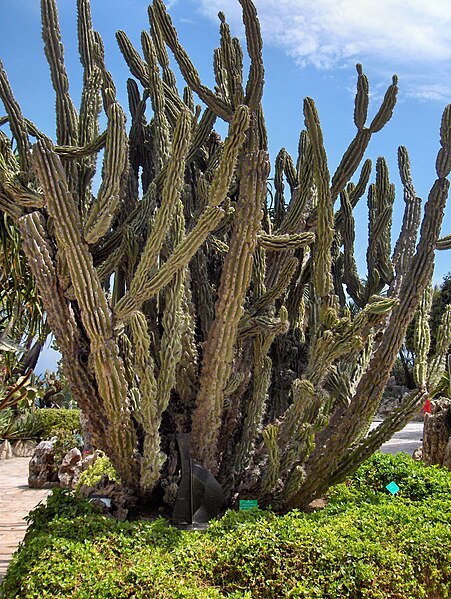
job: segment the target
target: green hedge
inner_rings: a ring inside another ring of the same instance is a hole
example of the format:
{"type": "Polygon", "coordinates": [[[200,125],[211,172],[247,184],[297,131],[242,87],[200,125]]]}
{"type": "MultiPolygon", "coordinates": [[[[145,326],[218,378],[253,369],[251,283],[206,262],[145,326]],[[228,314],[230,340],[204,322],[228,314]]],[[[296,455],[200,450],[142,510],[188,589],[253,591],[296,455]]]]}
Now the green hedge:
{"type": "Polygon", "coordinates": [[[181,532],[168,526],[163,519],[120,523],[94,513],[93,506],[57,488],[45,506],[39,506],[31,515],[32,522],[23,544],[11,563],[0,594],[4,598],[22,597],[31,599],[40,597],[166,599],[189,598],[315,598],[418,599],[433,596],[446,598],[451,596],[451,497],[442,491],[448,488],[451,472],[429,469],[402,456],[394,459],[377,455],[360,469],[354,478],[330,492],[328,507],[311,515],[294,511],[281,517],[269,511],[229,512],[203,533],[181,532]],[[397,479],[403,470],[410,491],[393,497],[376,481],[395,472],[397,479]],[[435,481],[422,498],[418,498],[422,478],[435,481]],[[419,480],[414,485],[414,473],[419,480]]]}
{"type": "Polygon", "coordinates": [[[45,408],[36,410],[36,417],[42,439],[47,439],[51,438],[56,430],[64,429],[71,432],[80,432],[80,410],[76,409],[54,408],[45,408]]]}

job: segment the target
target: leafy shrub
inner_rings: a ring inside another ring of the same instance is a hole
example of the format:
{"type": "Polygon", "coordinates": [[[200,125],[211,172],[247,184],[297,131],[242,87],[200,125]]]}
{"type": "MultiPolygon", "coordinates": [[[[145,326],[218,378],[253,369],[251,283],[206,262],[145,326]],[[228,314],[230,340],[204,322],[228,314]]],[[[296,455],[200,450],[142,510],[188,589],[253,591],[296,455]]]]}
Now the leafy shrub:
{"type": "Polygon", "coordinates": [[[47,499],[46,503],[41,503],[29,513],[26,519],[28,525],[27,534],[28,537],[32,536],[37,532],[42,530],[45,531],[50,522],[55,519],[74,519],[78,517],[96,513],[94,506],[88,501],[68,489],[57,487],[52,490],[47,499]]]}
{"type": "Polygon", "coordinates": [[[65,491],[55,490],[47,507],[40,507],[32,513],[32,526],[9,568],[0,595],[6,598],[22,597],[26,599],[46,597],[87,599],[126,598],[145,599],[210,598],[260,599],[289,597],[315,599],[349,598],[384,599],[391,597],[402,599],[421,599],[434,592],[442,598],[450,597],[451,565],[446,557],[451,547],[451,500],[430,499],[426,502],[406,502],[400,497],[381,497],[380,504],[352,503],[339,512],[334,504],[317,513],[307,514],[294,511],[282,517],[268,511],[229,512],[203,533],[181,532],[172,528],[163,520],[120,523],[89,511],[91,507],[65,491]]]}
{"type": "Polygon", "coordinates": [[[69,431],[79,433],[81,432],[80,421],[80,411],[74,409],[52,408],[37,409],[36,416],[41,429],[41,439],[49,439],[54,435],[54,431],[57,430],[65,429],[69,431]]]}
{"type": "Polygon", "coordinates": [[[331,498],[336,497],[338,493],[344,493],[349,499],[354,494],[360,498],[376,493],[381,493],[386,496],[390,495],[385,486],[394,480],[400,488],[397,496],[414,501],[421,501],[430,498],[442,498],[446,499],[451,497],[451,472],[438,466],[426,466],[423,462],[414,460],[407,453],[400,453],[393,455],[377,452],[362,464],[350,480],[345,484],[349,491],[344,491],[342,485],[329,491],[331,498]]]}
{"type": "Polygon", "coordinates": [[[106,474],[111,482],[120,482],[117,472],[107,456],[99,456],[85,471],[81,473],[80,477],[76,485],[76,490],[79,490],[82,485],[86,485],[93,488],[101,479],[102,475],[106,474]]]}

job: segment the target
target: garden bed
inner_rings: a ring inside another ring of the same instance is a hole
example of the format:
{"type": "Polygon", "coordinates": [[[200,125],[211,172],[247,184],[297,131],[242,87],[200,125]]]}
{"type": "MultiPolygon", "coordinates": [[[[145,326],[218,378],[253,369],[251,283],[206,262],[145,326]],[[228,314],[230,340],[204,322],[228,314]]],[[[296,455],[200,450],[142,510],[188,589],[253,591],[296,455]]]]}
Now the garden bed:
{"type": "Polygon", "coordinates": [[[182,532],[171,527],[162,518],[152,521],[119,522],[96,513],[90,504],[61,489],[54,491],[47,504],[32,512],[31,525],[24,542],[14,557],[0,592],[0,597],[125,598],[273,598],[277,597],[320,598],[387,598],[408,599],[449,597],[451,584],[451,473],[437,468],[427,468],[413,461],[407,455],[387,456],[376,454],[350,481],[331,490],[325,509],[308,514],[295,511],[279,516],[270,511],[228,512],[204,533],[182,532]],[[394,479],[401,488],[397,496],[390,496],[384,485],[394,479]]]}

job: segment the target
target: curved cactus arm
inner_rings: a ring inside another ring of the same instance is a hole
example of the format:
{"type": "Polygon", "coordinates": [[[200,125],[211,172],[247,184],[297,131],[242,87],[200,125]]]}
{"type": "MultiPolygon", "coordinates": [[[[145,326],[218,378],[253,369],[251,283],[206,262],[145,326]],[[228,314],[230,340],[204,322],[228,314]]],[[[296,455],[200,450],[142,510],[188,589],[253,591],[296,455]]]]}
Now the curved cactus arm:
{"type": "Polygon", "coordinates": [[[88,244],[94,244],[106,234],[120,206],[121,194],[123,189],[124,179],[128,169],[128,146],[125,128],[125,116],[121,107],[116,103],[112,103],[108,111],[108,124],[101,184],[97,197],[88,214],[84,226],[84,237],[88,244]]]}
{"type": "Polygon", "coordinates": [[[362,64],[357,64],[356,69],[358,74],[356,98],[355,98],[354,121],[358,131],[364,128],[367,116],[369,101],[369,85],[367,77],[363,72],[362,64]]]}
{"type": "Polygon", "coordinates": [[[245,103],[251,111],[256,110],[261,101],[263,92],[264,76],[264,70],[262,56],[262,41],[259,22],[257,16],[256,8],[251,0],[239,0],[242,7],[243,15],[243,21],[245,28],[248,54],[251,60],[249,71],[249,75],[246,87],[246,92],[245,103]]]}
{"type": "Polygon", "coordinates": [[[217,465],[216,458],[217,444],[224,398],[224,390],[231,373],[231,364],[238,331],[238,324],[242,316],[245,298],[251,278],[253,257],[256,246],[256,240],[262,214],[262,208],[266,192],[266,181],[269,170],[269,162],[266,152],[263,151],[247,155],[242,164],[240,194],[234,228],[229,246],[229,251],[224,264],[214,318],[205,347],[196,408],[193,419],[192,440],[194,454],[209,468],[216,470],[217,465]]]}
{"type": "Polygon", "coordinates": [[[370,131],[373,133],[380,131],[392,117],[397,97],[398,89],[397,85],[398,83],[398,79],[396,75],[393,74],[392,83],[387,90],[382,103],[378,111],[370,125],[370,131]]]}
{"type": "Polygon", "coordinates": [[[220,207],[208,207],[199,218],[194,227],[182,242],[175,248],[168,259],[159,269],[139,290],[139,291],[134,297],[129,294],[125,296],[118,302],[115,312],[115,319],[118,326],[129,320],[133,313],[145,301],[151,298],[170,282],[176,273],[181,269],[186,266],[207,238],[210,232],[216,229],[226,212],[220,207]]]}
{"type": "Polygon", "coordinates": [[[272,305],[276,299],[280,298],[286,291],[295,272],[298,265],[298,260],[292,256],[286,263],[280,273],[276,284],[264,293],[258,299],[249,309],[249,314],[254,315],[262,311],[272,305]]]}
{"type": "Polygon", "coordinates": [[[393,81],[386,93],[383,101],[369,128],[363,127],[367,109],[367,102],[366,95],[368,92],[368,83],[359,64],[358,66],[358,88],[356,97],[355,112],[355,121],[358,128],[357,134],[346,151],[335,173],[332,178],[331,193],[332,199],[335,200],[353,175],[361,161],[371,138],[372,134],[380,130],[391,118],[396,101],[397,93],[397,77],[393,75],[393,81]]]}
{"type": "Polygon", "coordinates": [[[314,243],[316,238],[314,232],[304,232],[306,233],[279,235],[271,235],[264,233],[259,234],[257,239],[258,245],[268,251],[285,251],[305,247],[314,243]]]}
{"type": "Polygon", "coordinates": [[[178,40],[177,33],[173,25],[170,17],[162,0],[153,0],[153,18],[157,20],[166,43],[173,53],[181,72],[187,83],[195,93],[196,92],[203,102],[212,109],[215,113],[226,121],[230,121],[233,115],[233,111],[230,106],[210,90],[206,86],[202,84],[198,73],[190,59],[178,40]]]}
{"type": "Polygon", "coordinates": [[[30,142],[28,136],[28,131],[27,124],[23,116],[19,105],[15,99],[11,88],[2,62],[0,60],[0,97],[7,113],[12,134],[17,144],[17,149],[19,156],[20,169],[25,172],[29,173],[30,161],[30,142]]]}
{"type": "MultiPolygon", "coordinates": [[[[42,208],[46,202],[42,192],[33,190],[30,186],[24,184],[23,177],[20,176],[22,172],[14,156],[10,151],[10,143],[8,139],[5,144],[5,151],[1,147],[0,154],[0,204],[1,210],[8,214],[15,222],[22,215],[25,209],[36,208],[42,208]]],[[[2,133],[0,135],[0,145],[4,141],[2,133]]]]}
{"type": "Polygon", "coordinates": [[[408,394],[403,398],[402,405],[392,411],[382,423],[374,429],[361,441],[355,447],[351,447],[348,452],[336,466],[334,471],[327,485],[333,485],[342,482],[353,473],[362,462],[369,457],[376,451],[397,432],[403,429],[406,423],[410,421],[413,416],[424,403],[429,396],[426,390],[415,389],[408,394]]]}
{"type": "Polygon", "coordinates": [[[451,305],[448,305],[445,310],[437,332],[436,348],[433,356],[429,363],[427,381],[428,389],[431,391],[439,385],[441,379],[447,368],[447,357],[451,342],[451,305]]]}
{"type": "MultiPolygon", "coordinates": [[[[347,193],[349,202],[352,209],[354,208],[365,193],[371,173],[372,167],[372,160],[366,159],[360,173],[359,179],[356,185],[349,183],[345,190],[347,193]]],[[[335,229],[340,230],[343,226],[343,221],[345,217],[341,208],[335,213],[335,229]]]]}
{"type": "Polygon", "coordinates": [[[102,288],[92,262],[88,247],[82,238],[81,227],[75,202],[69,191],[61,162],[55,153],[49,140],[39,140],[34,148],[33,155],[34,166],[47,200],[47,208],[55,223],[55,231],[59,246],[64,249],[64,254],[75,296],[79,306],[84,327],[90,340],[90,355],[100,395],[104,403],[105,412],[108,419],[111,442],[112,459],[126,481],[134,488],[137,475],[135,465],[131,457],[135,448],[136,440],[128,409],[127,388],[123,364],[113,337],[111,314],[102,288]]]}
{"type": "Polygon", "coordinates": [[[185,159],[189,145],[191,117],[187,109],[180,115],[178,123],[173,135],[171,157],[167,165],[167,174],[163,188],[161,205],[156,215],[152,230],[149,236],[131,284],[130,290],[122,300],[123,304],[128,303],[129,299],[135,300],[145,287],[150,270],[155,266],[172,219],[176,205],[179,200],[183,185],[185,169],[185,159]]]}
{"type": "Polygon", "coordinates": [[[226,74],[223,86],[225,97],[232,106],[234,108],[244,103],[243,76],[243,58],[241,48],[237,39],[232,39],[229,27],[222,12],[219,12],[219,18],[221,22],[220,26],[221,42],[220,47],[216,53],[222,65],[221,75],[224,79],[224,73],[226,74]]]}
{"type": "Polygon", "coordinates": [[[437,241],[437,246],[436,246],[438,250],[444,250],[451,249],[451,235],[447,235],[437,241]]]}
{"type": "Polygon", "coordinates": [[[61,38],[56,0],[41,0],[41,13],[43,29],[42,33],[44,42],[44,49],[50,69],[52,82],[56,95],[56,109],[57,131],[56,129],[57,143],[60,145],[78,145],[78,114],[69,94],[69,83],[64,60],[64,51],[61,38]]]}
{"type": "Polygon", "coordinates": [[[44,217],[37,212],[33,212],[23,216],[19,221],[19,225],[23,240],[23,249],[29,259],[29,264],[38,285],[48,321],[51,327],[63,356],[65,374],[72,385],[77,402],[81,409],[91,414],[92,424],[95,430],[95,435],[102,447],[109,447],[104,441],[109,437],[106,433],[108,423],[103,414],[102,401],[99,396],[94,378],[80,362],[80,358],[87,349],[87,341],[82,338],[70,303],[65,296],[58,279],[53,250],[53,245],[46,232],[44,217]]]}
{"type": "Polygon", "coordinates": [[[107,132],[106,130],[90,142],[83,146],[54,146],[55,153],[59,155],[63,159],[67,159],[67,160],[86,157],[97,153],[105,147],[107,136],[107,132]]]}
{"type": "Polygon", "coordinates": [[[116,38],[121,52],[133,76],[135,76],[140,82],[144,88],[148,88],[148,72],[146,63],[139,54],[124,31],[120,30],[116,32],[116,38]]]}
{"type": "Polygon", "coordinates": [[[396,280],[392,285],[393,291],[396,293],[400,286],[404,275],[408,272],[414,252],[421,218],[421,198],[417,197],[415,191],[411,177],[409,156],[405,147],[401,146],[398,149],[398,165],[400,174],[404,189],[404,197],[405,207],[402,228],[393,253],[392,261],[396,274],[396,280]]]}
{"type": "Polygon", "coordinates": [[[363,307],[364,303],[364,288],[359,277],[356,262],[354,256],[355,226],[354,218],[352,213],[352,209],[347,192],[343,191],[340,195],[341,203],[341,213],[343,222],[342,227],[343,247],[344,245],[343,254],[344,263],[343,268],[343,281],[346,285],[348,294],[351,296],[358,306],[363,307]]]}
{"type": "Polygon", "coordinates": [[[442,116],[440,132],[440,142],[442,147],[439,151],[436,162],[436,171],[439,178],[447,177],[451,171],[451,103],[445,109],[442,116]]]}
{"type": "Polygon", "coordinates": [[[162,68],[163,79],[164,83],[178,95],[178,92],[176,84],[176,79],[173,72],[170,67],[169,59],[164,40],[158,21],[154,16],[154,7],[150,4],[148,8],[148,13],[150,28],[150,30],[157,54],[158,61],[162,68]]]}

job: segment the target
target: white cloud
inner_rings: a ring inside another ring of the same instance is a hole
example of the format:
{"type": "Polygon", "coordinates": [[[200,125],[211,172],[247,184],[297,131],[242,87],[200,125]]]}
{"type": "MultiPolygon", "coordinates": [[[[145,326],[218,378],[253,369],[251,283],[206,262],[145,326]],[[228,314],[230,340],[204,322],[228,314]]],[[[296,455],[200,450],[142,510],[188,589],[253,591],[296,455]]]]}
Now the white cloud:
{"type": "MultiPolygon", "coordinates": [[[[408,78],[410,87],[409,95],[426,98],[428,92],[430,98],[441,98],[451,91],[451,13],[449,0],[314,0],[255,0],[262,28],[265,43],[283,48],[300,66],[313,65],[318,68],[331,68],[358,61],[386,70],[387,66],[408,78]],[[433,80],[441,73],[447,73],[449,85],[433,80]],[[434,87],[428,91],[429,82],[434,87]],[[424,81],[425,75],[430,81],[424,81]]],[[[214,19],[220,9],[224,12],[236,32],[241,25],[241,9],[237,0],[198,0],[201,12],[214,19]]]]}

